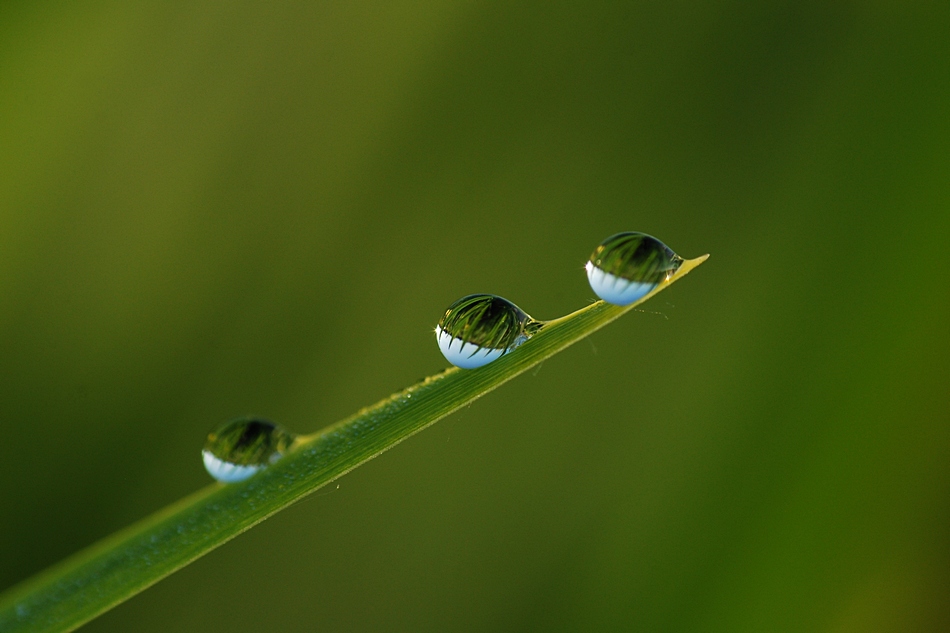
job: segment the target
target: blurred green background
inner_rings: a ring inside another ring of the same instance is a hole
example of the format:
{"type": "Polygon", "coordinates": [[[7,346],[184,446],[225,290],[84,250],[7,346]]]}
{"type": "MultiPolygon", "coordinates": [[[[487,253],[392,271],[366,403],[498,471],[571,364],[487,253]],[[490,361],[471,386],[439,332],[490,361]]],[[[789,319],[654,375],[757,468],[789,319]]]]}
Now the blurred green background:
{"type": "Polygon", "coordinates": [[[651,232],[687,258],[711,252],[710,262],[646,306],[323,490],[94,621],[87,631],[944,631],[950,628],[950,398],[950,4],[874,2],[477,3],[432,1],[387,3],[7,2],[0,5],[0,502],[0,589],[209,483],[198,455],[206,432],[221,421],[252,412],[311,432],[446,366],[431,332],[445,306],[471,291],[501,293],[541,319],[560,316],[593,300],[582,266],[598,241],[622,229],[651,232]]]}

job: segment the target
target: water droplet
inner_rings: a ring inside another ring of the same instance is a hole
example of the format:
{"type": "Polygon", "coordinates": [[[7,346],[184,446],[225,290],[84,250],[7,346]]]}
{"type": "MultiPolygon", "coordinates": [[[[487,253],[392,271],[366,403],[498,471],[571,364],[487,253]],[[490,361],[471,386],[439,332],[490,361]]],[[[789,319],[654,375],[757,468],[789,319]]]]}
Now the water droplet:
{"type": "Polygon", "coordinates": [[[473,294],[458,300],[447,309],[435,330],[439,347],[446,359],[458,367],[469,369],[486,365],[517,347],[539,330],[542,324],[529,316],[514,304],[499,296],[487,294],[473,294]]]}
{"type": "Polygon", "coordinates": [[[291,448],[296,436],[282,427],[269,421],[255,418],[242,418],[222,424],[208,435],[202,454],[205,467],[211,476],[221,482],[230,483],[244,480],[283,457],[291,448]]]}
{"type": "Polygon", "coordinates": [[[638,232],[624,232],[612,236],[603,241],[593,252],[586,266],[589,282],[596,295],[608,303],[623,306],[635,302],[672,276],[684,260],[654,237],[638,232]]]}

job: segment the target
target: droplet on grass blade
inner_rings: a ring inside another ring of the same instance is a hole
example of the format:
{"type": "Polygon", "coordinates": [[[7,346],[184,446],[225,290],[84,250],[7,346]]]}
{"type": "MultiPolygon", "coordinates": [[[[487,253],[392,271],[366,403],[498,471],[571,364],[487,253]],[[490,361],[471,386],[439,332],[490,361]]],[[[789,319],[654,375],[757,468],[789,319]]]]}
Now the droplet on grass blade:
{"type": "Polygon", "coordinates": [[[622,306],[631,304],[646,295],[663,282],[668,281],[684,260],[656,238],[639,232],[624,232],[609,237],[595,249],[586,265],[587,274],[591,287],[598,297],[609,303],[622,306]]]}
{"type": "Polygon", "coordinates": [[[452,364],[462,368],[470,369],[486,365],[519,346],[541,327],[541,323],[534,320],[514,304],[499,296],[488,294],[473,294],[458,300],[447,309],[435,330],[439,347],[446,359],[452,364]]]}
{"type": "Polygon", "coordinates": [[[242,418],[222,424],[209,434],[202,452],[204,465],[211,476],[224,483],[231,483],[244,480],[275,462],[290,450],[296,436],[282,427],[269,421],[255,418],[242,418]]]}

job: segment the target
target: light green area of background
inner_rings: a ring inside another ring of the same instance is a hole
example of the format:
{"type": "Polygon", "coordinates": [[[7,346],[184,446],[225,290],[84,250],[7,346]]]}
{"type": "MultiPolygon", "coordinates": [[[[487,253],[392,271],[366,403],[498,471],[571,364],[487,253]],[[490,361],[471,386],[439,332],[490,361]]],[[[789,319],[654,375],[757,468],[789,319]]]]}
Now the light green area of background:
{"type": "Polygon", "coordinates": [[[208,483],[198,455],[207,430],[223,420],[254,412],[309,433],[444,367],[431,331],[445,307],[465,293],[498,292],[539,318],[560,316],[592,300],[582,266],[599,240],[622,229],[651,232],[686,257],[713,254],[701,270],[622,320],[342,479],[340,484],[284,512],[87,626],[89,631],[590,631],[942,631],[950,627],[950,77],[950,5],[888,3],[410,3],[5,3],[0,9],[0,500],[0,589],[208,483]]]}

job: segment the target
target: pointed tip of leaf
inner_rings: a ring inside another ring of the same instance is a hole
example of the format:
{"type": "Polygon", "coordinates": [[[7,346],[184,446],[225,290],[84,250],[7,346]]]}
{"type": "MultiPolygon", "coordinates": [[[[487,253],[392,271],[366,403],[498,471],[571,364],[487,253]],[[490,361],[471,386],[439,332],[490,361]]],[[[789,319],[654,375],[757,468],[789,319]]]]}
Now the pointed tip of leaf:
{"type": "Polygon", "coordinates": [[[683,262],[674,274],[670,281],[677,279],[687,274],[692,270],[700,265],[708,259],[710,255],[708,253],[695,258],[684,260],[683,262]]]}

